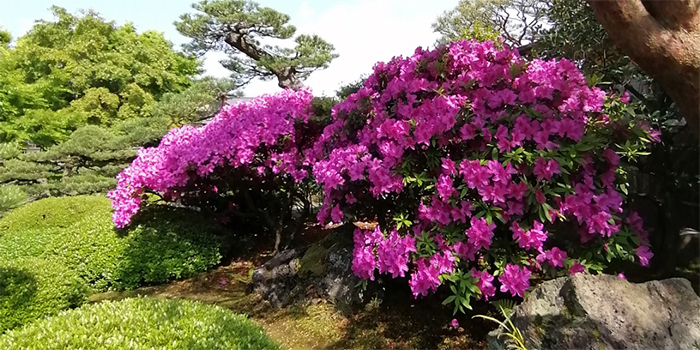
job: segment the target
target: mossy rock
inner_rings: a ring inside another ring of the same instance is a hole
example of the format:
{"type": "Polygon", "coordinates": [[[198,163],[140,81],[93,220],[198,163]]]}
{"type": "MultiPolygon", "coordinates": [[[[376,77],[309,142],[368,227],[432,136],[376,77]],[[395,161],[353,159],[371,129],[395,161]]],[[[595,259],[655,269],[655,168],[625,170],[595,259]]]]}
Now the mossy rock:
{"type": "Polygon", "coordinates": [[[326,269],[325,258],[328,253],[328,248],[320,244],[315,244],[308,248],[306,252],[299,262],[300,264],[299,272],[302,277],[318,277],[322,276],[326,269]]]}
{"type": "Polygon", "coordinates": [[[303,277],[323,277],[327,271],[327,267],[328,257],[331,252],[337,251],[343,248],[352,247],[352,240],[347,237],[352,237],[342,230],[336,230],[331,233],[318,242],[308,247],[305,253],[300,260],[299,274],[303,277]]]}

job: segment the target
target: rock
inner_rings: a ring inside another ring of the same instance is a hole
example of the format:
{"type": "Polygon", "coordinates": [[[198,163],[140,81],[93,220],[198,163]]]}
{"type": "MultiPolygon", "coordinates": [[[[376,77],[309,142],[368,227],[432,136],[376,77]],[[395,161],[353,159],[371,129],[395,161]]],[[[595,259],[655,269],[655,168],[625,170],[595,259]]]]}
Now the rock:
{"type": "Polygon", "coordinates": [[[352,253],[352,236],[342,232],[335,231],[321,241],[306,248],[303,255],[298,250],[281,252],[261,267],[253,272],[251,286],[252,290],[276,307],[283,307],[296,300],[307,298],[321,298],[344,307],[350,307],[367,300],[369,295],[375,295],[361,290],[358,286],[361,280],[355,276],[351,269],[352,253]]]}
{"type": "MultiPolygon", "coordinates": [[[[545,282],[532,291],[516,309],[511,319],[516,327],[521,330],[527,349],[585,349],[595,350],[616,349],[700,349],[700,300],[687,280],[678,278],[635,284],[611,275],[588,275],[578,274],[571,277],[566,277],[545,282]]],[[[505,349],[505,336],[498,337],[504,330],[500,328],[488,334],[489,349],[505,349]]]]}
{"type": "Polygon", "coordinates": [[[273,269],[292,260],[293,259],[298,257],[301,255],[302,251],[295,249],[290,249],[282,251],[277,254],[271,259],[264,264],[264,267],[269,270],[273,269]]]}

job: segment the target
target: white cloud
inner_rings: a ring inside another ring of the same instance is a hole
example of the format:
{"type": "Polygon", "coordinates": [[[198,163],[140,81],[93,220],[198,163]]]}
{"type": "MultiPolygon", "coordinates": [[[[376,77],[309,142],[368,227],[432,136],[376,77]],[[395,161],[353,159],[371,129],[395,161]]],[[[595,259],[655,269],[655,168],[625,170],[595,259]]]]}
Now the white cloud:
{"type": "MultiPolygon", "coordinates": [[[[339,57],[332,62],[328,69],[315,72],[305,83],[313,89],[315,95],[331,95],[342,84],[354,81],[362,74],[369,73],[376,62],[389,60],[396,55],[411,55],[417,46],[432,46],[438,36],[432,30],[431,25],[440,14],[456,5],[458,0],[435,0],[427,7],[425,1],[417,0],[356,0],[341,3],[324,11],[316,11],[305,1],[300,3],[296,14],[290,13],[292,23],[298,27],[298,33],[318,34],[334,45],[339,57]]],[[[251,96],[278,91],[277,81],[264,82],[254,81],[245,88],[246,95],[251,96]]],[[[205,64],[208,75],[225,76],[229,74],[216,62],[224,56],[209,54],[216,59],[209,58],[205,64]]]]}

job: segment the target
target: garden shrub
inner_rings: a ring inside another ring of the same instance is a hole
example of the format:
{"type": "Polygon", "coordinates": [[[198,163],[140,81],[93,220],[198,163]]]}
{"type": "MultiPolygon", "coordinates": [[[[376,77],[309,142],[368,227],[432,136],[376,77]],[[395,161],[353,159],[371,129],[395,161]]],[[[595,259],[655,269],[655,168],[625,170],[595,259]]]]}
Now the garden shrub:
{"type": "Polygon", "coordinates": [[[180,300],[161,300],[145,298],[137,298],[89,305],[62,313],[56,316],[39,321],[23,328],[11,331],[0,337],[0,348],[8,350],[18,349],[106,349],[121,350],[128,349],[139,350],[144,349],[182,350],[197,349],[201,350],[260,349],[280,349],[279,345],[265,335],[262,329],[244,316],[235,314],[221,307],[180,300]]]}
{"type": "MultiPolygon", "coordinates": [[[[191,277],[204,272],[219,264],[221,260],[222,243],[220,238],[213,235],[216,228],[208,219],[189,210],[162,206],[148,207],[133,224],[123,238],[123,248],[117,262],[117,267],[114,273],[114,286],[120,289],[131,289],[145,283],[150,284],[164,283],[170,280],[191,277]]],[[[111,221],[105,220],[100,224],[108,228],[111,221]]]]}
{"type": "Polygon", "coordinates": [[[80,305],[86,300],[88,288],[84,281],[80,279],[76,272],[63,265],[58,261],[51,261],[34,258],[21,258],[10,260],[0,260],[0,333],[24,325],[44,316],[55,314],[62,310],[80,305]]]}
{"type": "Polygon", "coordinates": [[[9,185],[0,185],[0,216],[9,211],[27,202],[28,200],[28,196],[26,192],[19,186],[9,185]]]}
{"type": "Polygon", "coordinates": [[[294,206],[301,208],[302,216],[295,222],[303,224],[303,218],[310,210],[308,173],[311,165],[305,161],[304,154],[311,146],[322,129],[322,119],[312,116],[314,110],[329,109],[328,101],[318,101],[312,106],[312,94],[306,90],[295,91],[287,90],[274,95],[264,95],[250,101],[227,106],[210,122],[201,127],[185,126],[170,131],[162,140],[158,147],[140,150],[136,159],[117,177],[118,183],[116,189],[108,194],[115,210],[113,219],[117,227],[126,227],[141,208],[145,193],[155,193],[167,201],[197,207],[206,212],[212,213],[225,222],[233,218],[242,220],[251,219],[264,223],[265,227],[275,234],[277,249],[286,223],[291,222],[294,206]]]}
{"type": "Polygon", "coordinates": [[[214,235],[215,227],[195,212],[184,209],[155,206],[144,212],[132,227],[123,231],[115,230],[111,221],[111,212],[108,199],[101,197],[80,196],[78,197],[48,198],[16,210],[0,221],[0,227],[7,227],[7,233],[0,237],[0,261],[29,257],[35,257],[63,264],[73,270],[95,290],[116,289],[132,289],[144,284],[162,283],[172,279],[186,278],[206,271],[221,261],[221,241],[214,235]],[[83,210],[87,204],[92,204],[91,211],[83,210]],[[68,218],[73,218],[74,222],[68,223],[68,218]],[[46,220],[34,220],[45,216],[46,220]],[[65,220],[53,220],[59,216],[65,220]]]}
{"type": "Polygon", "coordinates": [[[426,295],[447,283],[453,293],[444,303],[453,303],[455,312],[469,308],[471,297],[493,298],[500,283],[500,290],[521,298],[529,287],[531,276],[552,277],[560,273],[600,272],[612,258],[635,260],[646,266],[652,255],[639,216],[622,209],[627,189],[621,159],[630,161],[643,154],[645,146],[659,135],[637,119],[625,100],[589,86],[572,61],[526,61],[509,48],[498,49],[490,42],[461,41],[431,50],[417,49],[413,57],[397,57],[386,63],[378,63],[362,88],[334,108],[331,124],[325,129],[309,160],[326,196],[318,217],[321,222],[363,219],[377,220],[380,226],[371,231],[356,230],[352,270],[362,278],[373,280],[378,272],[395,278],[409,277],[409,285],[415,297],[426,295]]]}
{"type": "Polygon", "coordinates": [[[0,236],[15,232],[20,232],[26,230],[52,228],[66,228],[88,216],[109,212],[109,200],[102,196],[77,196],[73,197],[53,197],[34,202],[17,209],[5,216],[0,222],[0,236]]]}

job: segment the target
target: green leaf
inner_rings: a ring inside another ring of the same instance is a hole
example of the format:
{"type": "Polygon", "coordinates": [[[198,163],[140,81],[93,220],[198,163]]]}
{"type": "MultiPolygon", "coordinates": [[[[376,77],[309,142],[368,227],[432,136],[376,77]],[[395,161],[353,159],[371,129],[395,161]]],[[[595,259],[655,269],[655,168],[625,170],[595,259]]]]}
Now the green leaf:
{"type": "Polygon", "coordinates": [[[453,302],[457,296],[453,295],[448,297],[442,302],[442,305],[446,305],[453,302]]]}

